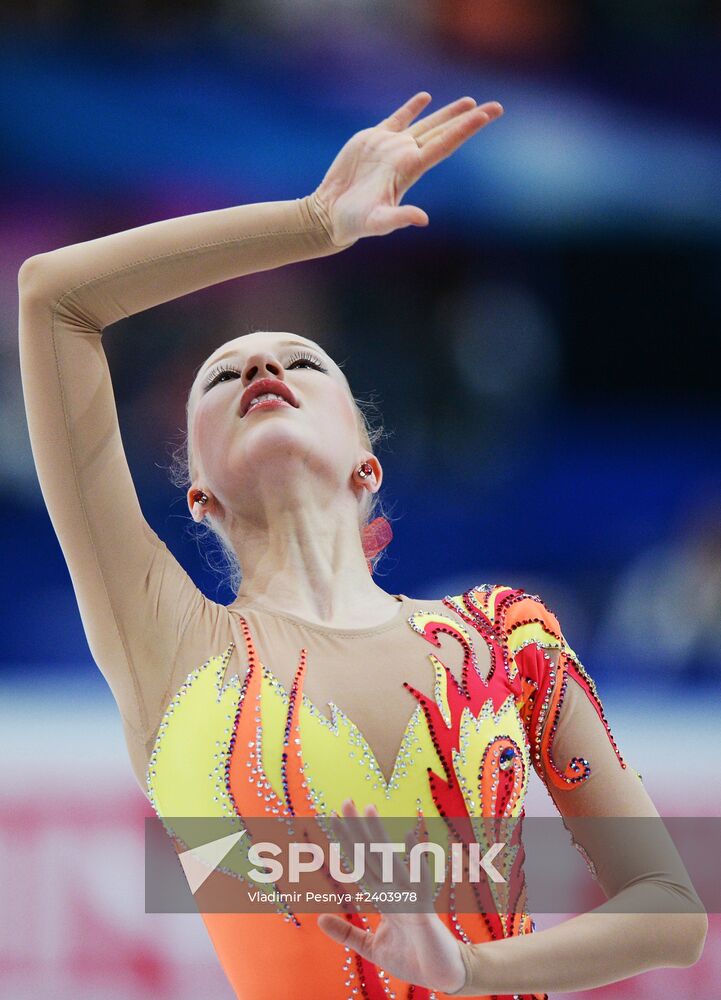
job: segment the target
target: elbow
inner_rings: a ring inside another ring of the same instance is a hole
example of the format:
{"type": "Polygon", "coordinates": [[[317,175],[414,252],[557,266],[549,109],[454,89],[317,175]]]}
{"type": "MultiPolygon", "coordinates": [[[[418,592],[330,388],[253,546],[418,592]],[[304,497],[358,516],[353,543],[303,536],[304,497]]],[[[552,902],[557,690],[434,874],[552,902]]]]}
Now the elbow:
{"type": "Polygon", "coordinates": [[[26,259],[22,264],[18,273],[18,288],[21,298],[36,296],[44,281],[47,273],[47,265],[46,260],[49,254],[38,254],[26,259]]]}
{"type": "Polygon", "coordinates": [[[679,952],[676,964],[681,967],[689,967],[697,963],[703,954],[708,930],[708,918],[706,912],[684,914],[679,922],[678,934],[679,952]]]}
{"type": "Polygon", "coordinates": [[[20,299],[27,301],[47,300],[57,296],[59,291],[60,277],[59,263],[56,250],[28,257],[22,264],[18,272],[18,288],[20,299]]]}
{"type": "MultiPolygon", "coordinates": [[[[90,282],[83,282],[82,268],[73,265],[72,254],[66,252],[65,247],[31,256],[24,261],[18,271],[18,288],[21,314],[39,310],[45,315],[49,311],[60,316],[61,320],[71,320],[75,329],[82,329],[92,334],[102,332],[103,324],[89,307],[87,300],[79,291],[90,282]]],[[[19,335],[21,342],[28,335],[23,330],[31,328],[21,318],[19,335]]]]}
{"type": "Polygon", "coordinates": [[[685,964],[688,966],[695,964],[701,957],[703,953],[706,941],[708,929],[708,917],[705,912],[692,915],[694,918],[694,930],[690,946],[689,961],[685,964]]]}

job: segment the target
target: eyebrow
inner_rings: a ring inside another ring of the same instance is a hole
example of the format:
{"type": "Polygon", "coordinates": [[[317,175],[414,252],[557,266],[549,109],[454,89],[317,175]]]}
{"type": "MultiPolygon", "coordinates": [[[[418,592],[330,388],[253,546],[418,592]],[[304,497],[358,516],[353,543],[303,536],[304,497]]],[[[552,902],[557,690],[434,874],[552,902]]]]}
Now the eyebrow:
{"type": "MultiPolygon", "coordinates": [[[[206,373],[218,363],[226,358],[231,357],[237,354],[237,350],[233,350],[223,353],[210,364],[204,367],[197,377],[200,377],[206,373]]],[[[294,346],[301,347],[312,347],[319,352],[323,353],[321,348],[312,342],[302,342],[294,340],[282,342],[281,347],[290,347],[294,346]]]]}

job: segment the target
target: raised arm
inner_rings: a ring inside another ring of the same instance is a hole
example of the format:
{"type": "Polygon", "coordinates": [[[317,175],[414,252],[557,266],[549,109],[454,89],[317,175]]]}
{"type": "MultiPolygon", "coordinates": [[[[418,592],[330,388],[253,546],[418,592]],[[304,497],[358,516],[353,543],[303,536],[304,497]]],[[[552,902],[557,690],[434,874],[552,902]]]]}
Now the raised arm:
{"type": "Polygon", "coordinates": [[[102,331],[117,320],[213,283],[339,250],[333,244],[312,196],[292,201],[241,206],[162,221],[35,256],[25,262],[20,271],[20,363],[29,432],[40,485],[70,573],[91,653],[110,685],[127,726],[144,737],[155,722],[174,654],[187,624],[204,599],[142,515],[122,445],[109,369],[102,341],[102,331]]]}
{"type": "Polygon", "coordinates": [[[498,105],[479,110],[472,99],[461,99],[410,126],[431,95],[418,94],[377,126],[355,134],[341,150],[318,189],[302,199],[239,206],[170,219],[33,256],[20,268],[20,355],[22,382],[31,442],[41,488],[71,576],[91,652],[111,687],[127,727],[144,740],[158,720],[174,656],[189,623],[204,610],[207,602],[143,518],[123,449],[109,370],[101,331],[118,320],[207,286],[251,273],[337,252],[363,236],[378,235],[427,220],[421,210],[398,205],[403,194],[417,178],[500,112],[498,105]]]}

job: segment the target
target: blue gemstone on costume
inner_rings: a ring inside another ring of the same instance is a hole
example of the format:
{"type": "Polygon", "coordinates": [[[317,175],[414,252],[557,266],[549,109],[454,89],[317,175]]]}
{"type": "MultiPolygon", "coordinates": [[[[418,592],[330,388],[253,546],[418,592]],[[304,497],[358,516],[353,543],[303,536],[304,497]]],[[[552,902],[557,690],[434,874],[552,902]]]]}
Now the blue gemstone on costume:
{"type": "Polygon", "coordinates": [[[512,766],[515,755],[515,750],[511,747],[507,747],[502,752],[499,759],[499,767],[504,770],[508,769],[512,766]]]}

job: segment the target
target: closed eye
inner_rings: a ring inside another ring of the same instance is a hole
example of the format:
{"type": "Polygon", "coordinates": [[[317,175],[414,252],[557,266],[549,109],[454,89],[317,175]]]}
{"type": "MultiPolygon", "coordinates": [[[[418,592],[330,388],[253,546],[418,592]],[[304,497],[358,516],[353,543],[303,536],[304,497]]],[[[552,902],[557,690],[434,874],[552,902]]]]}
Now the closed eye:
{"type": "Polygon", "coordinates": [[[227,381],[224,377],[227,374],[240,377],[240,373],[230,366],[222,366],[213,370],[213,371],[204,385],[204,392],[220,381],[227,381]]]}
{"type": "Polygon", "coordinates": [[[292,356],[289,361],[288,368],[294,368],[300,363],[306,363],[316,369],[327,373],[327,368],[322,365],[315,356],[301,351],[292,356]]]}
{"type": "MultiPolygon", "coordinates": [[[[223,381],[227,381],[226,375],[231,376],[240,377],[240,372],[231,365],[221,363],[212,369],[204,385],[203,391],[206,392],[217,383],[223,381]]],[[[302,353],[302,352],[293,356],[287,365],[288,371],[305,364],[322,372],[327,373],[328,369],[321,364],[314,356],[302,353]]]]}

